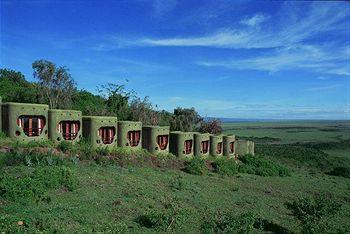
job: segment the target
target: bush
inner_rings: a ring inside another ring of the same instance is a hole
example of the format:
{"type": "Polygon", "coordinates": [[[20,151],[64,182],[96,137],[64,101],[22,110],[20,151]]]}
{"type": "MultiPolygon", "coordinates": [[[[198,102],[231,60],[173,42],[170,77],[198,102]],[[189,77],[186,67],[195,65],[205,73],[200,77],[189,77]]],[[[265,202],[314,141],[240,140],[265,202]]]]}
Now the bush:
{"type": "Polygon", "coordinates": [[[170,231],[174,229],[178,229],[183,223],[189,221],[192,212],[190,209],[181,207],[179,204],[172,202],[165,205],[165,210],[157,210],[153,209],[148,212],[144,215],[140,216],[136,221],[142,226],[147,228],[151,228],[161,232],[170,231]]]}
{"type": "Polygon", "coordinates": [[[200,126],[198,130],[200,132],[204,133],[208,133],[218,135],[216,134],[221,134],[223,130],[221,124],[223,123],[218,119],[214,119],[212,120],[205,120],[201,121],[200,126]]]}
{"type": "Polygon", "coordinates": [[[261,176],[281,176],[281,177],[290,175],[290,171],[285,167],[269,160],[263,158],[259,156],[247,155],[244,156],[239,159],[245,164],[239,166],[239,171],[244,173],[260,175],[261,176]]]}
{"type": "Polygon", "coordinates": [[[330,175],[343,177],[348,178],[350,178],[350,167],[337,167],[335,168],[327,174],[329,174],[330,175]]]}
{"type": "Polygon", "coordinates": [[[322,171],[327,170],[327,171],[334,167],[334,165],[341,165],[333,159],[327,154],[320,150],[309,147],[310,148],[300,145],[291,145],[287,144],[281,145],[266,145],[260,144],[255,146],[256,154],[269,159],[280,162],[287,163],[293,166],[306,168],[310,169],[310,168],[322,170],[322,171]]]}
{"type": "Polygon", "coordinates": [[[2,140],[6,138],[7,137],[5,133],[1,131],[0,132],[0,140],[2,140]]]}
{"type": "Polygon", "coordinates": [[[84,139],[82,139],[77,145],[77,149],[79,156],[80,159],[84,160],[90,160],[94,158],[97,154],[96,150],[91,144],[88,140],[84,139]]]}
{"type": "Polygon", "coordinates": [[[254,225],[257,220],[256,216],[250,212],[237,216],[234,212],[230,211],[219,211],[214,215],[207,220],[205,220],[201,228],[203,233],[253,233],[254,229],[254,225]]]}
{"type": "Polygon", "coordinates": [[[239,167],[234,159],[230,158],[217,158],[212,164],[215,172],[223,175],[227,175],[231,176],[237,174],[239,169],[239,167]]]}
{"type": "Polygon", "coordinates": [[[319,233],[334,232],[333,228],[332,228],[330,223],[333,217],[337,214],[341,207],[340,203],[334,200],[332,196],[323,193],[321,194],[317,194],[311,197],[302,197],[292,202],[287,204],[287,208],[291,210],[293,214],[300,222],[302,226],[302,231],[305,233],[319,233]]]}
{"type": "Polygon", "coordinates": [[[24,165],[32,167],[35,166],[41,166],[46,165],[50,166],[59,165],[70,165],[74,163],[75,158],[64,158],[63,155],[53,155],[51,148],[46,152],[39,152],[34,149],[30,150],[20,149],[15,149],[6,153],[0,154],[0,168],[5,166],[24,165]]]}
{"type": "Polygon", "coordinates": [[[64,153],[66,153],[70,151],[73,151],[74,145],[70,142],[65,141],[61,141],[57,146],[57,149],[61,150],[64,153]]]}
{"type": "Polygon", "coordinates": [[[47,200],[51,200],[47,194],[48,189],[56,189],[62,187],[64,187],[70,191],[74,190],[76,188],[77,182],[73,172],[70,168],[63,166],[55,166],[51,167],[45,166],[36,168],[29,176],[18,177],[10,176],[5,174],[1,175],[0,180],[0,197],[16,201],[19,199],[26,199],[47,200]]]}
{"type": "Polygon", "coordinates": [[[191,174],[198,175],[202,175],[206,173],[207,171],[207,167],[204,159],[202,159],[199,157],[195,157],[189,161],[185,163],[185,167],[184,171],[191,174]]]}

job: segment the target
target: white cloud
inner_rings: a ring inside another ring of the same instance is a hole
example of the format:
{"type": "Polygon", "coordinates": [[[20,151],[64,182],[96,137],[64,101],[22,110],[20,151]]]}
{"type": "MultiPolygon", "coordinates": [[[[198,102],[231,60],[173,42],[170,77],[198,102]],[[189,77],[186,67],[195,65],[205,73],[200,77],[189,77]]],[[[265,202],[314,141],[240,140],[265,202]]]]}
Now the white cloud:
{"type": "Polygon", "coordinates": [[[278,49],[273,52],[266,55],[245,59],[237,59],[217,61],[197,61],[198,65],[209,67],[222,67],[230,69],[247,70],[258,70],[262,71],[275,72],[283,70],[288,70],[299,69],[312,71],[324,74],[332,74],[350,76],[350,71],[349,56],[343,51],[346,51],[345,47],[339,48],[323,46],[297,45],[278,49]]]}
{"type": "Polygon", "coordinates": [[[330,86],[326,86],[314,87],[306,89],[306,91],[320,91],[333,90],[341,86],[339,85],[328,85],[330,86]]]}
{"type": "Polygon", "coordinates": [[[152,6],[154,14],[159,17],[167,13],[175,8],[177,4],[177,0],[153,0],[152,6]]]}
{"type": "Polygon", "coordinates": [[[257,26],[266,21],[269,17],[259,13],[259,14],[254,15],[253,17],[247,18],[244,19],[240,21],[241,24],[254,27],[255,26],[257,26]]]}
{"type": "Polygon", "coordinates": [[[192,37],[153,38],[146,38],[135,40],[134,46],[193,46],[235,48],[273,48],[287,46],[302,42],[322,32],[328,32],[337,29],[337,33],[348,30],[348,24],[344,23],[343,20],[348,20],[349,14],[349,10],[342,4],[316,3],[311,4],[310,9],[302,9],[306,11],[306,16],[302,17],[296,17],[295,14],[288,4],[281,13],[281,18],[271,18],[258,14],[249,19],[243,19],[244,25],[253,26],[268,20],[273,21],[273,30],[269,28],[255,28],[247,27],[242,29],[236,28],[226,28],[210,34],[192,37]]]}

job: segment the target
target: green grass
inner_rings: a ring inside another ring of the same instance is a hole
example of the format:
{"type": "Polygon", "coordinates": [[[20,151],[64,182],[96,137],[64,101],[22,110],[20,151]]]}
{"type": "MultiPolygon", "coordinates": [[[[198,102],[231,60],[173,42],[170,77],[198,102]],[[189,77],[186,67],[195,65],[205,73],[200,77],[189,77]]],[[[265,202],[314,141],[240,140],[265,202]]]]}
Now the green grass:
{"type": "MultiPolygon", "coordinates": [[[[326,228],[334,232],[350,230],[350,179],[347,178],[349,165],[349,149],[342,140],[350,139],[347,132],[348,122],[294,122],[292,123],[249,123],[247,127],[259,127],[255,129],[243,129],[243,123],[233,124],[225,124],[225,127],[242,129],[226,131],[262,140],[256,145],[257,157],[246,156],[238,164],[232,159],[220,159],[208,161],[196,160],[182,161],[171,155],[160,155],[154,156],[144,151],[133,152],[123,149],[93,151],[86,145],[72,147],[60,146],[59,150],[54,146],[16,146],[16,152],[0,153],[1,165],[0,200],[0,232],[126,232],[141,233],[160,232],[211,233],[274,232],[281,233],[309,231],[316,232],[315,227],[326,228]],[[326,199],[318,199],[318,194],[327,194],[334,203],[326,199]],[[245,167],[250,167],[250,171],[240,169],[245,167]],[[329,210],[336,211],[328,216],[329,210]],[[325,220],[328,226],[322,226],[325,220]],[[340,171],[337,167],[345,167],[340,171]]],[[[6,137],[0,144],[7,145],[6,137]]]]}
{"type": "MultiPolygon", "coordinates": [[[[193,175],[177,170],[167,170],[144,167],[136,167],[102,166],[91,163],[77,165],[75,170],[77,181],[77,188],[72,191],[53,189],[49,191],[50,202],[42,201],[30,201],[25,204],[7,200],[0,205],[0,217],[5,217],[15,228],[18,221],[23,221],[28,225],[25,230],[54,230],[67,232],[80,231],[110,231],[116,227],[138,232],[143,232],[155,230],[139,223],[139,218],[148,214],[168,215],[178,211],[167,210],[170,203],[186,210],[185,214],[179,213],[179,220],[170,230],[177,231],[185,230],[195,232],[199,230],[203,224],[203,219],[207,218],[207,214],[214,214],[219,211],[230,209],[238,216],[249,211],[254,213],[257,217],[274,223],[286,229],[293,230],[298,227],[298,223],[288,210],[285,204],[304,194],[312,192],[327,192],[331,186],[335,197],[345,204],[337,220],[341,226],[348,227],[350,205],[348,201],[350,194],[348,179],[321,175],[323,174],[310,175],[302,173],[296,173],[289,177],[263,177],[254,175],[242,174],[232,177],[222,177],[216,173],[202,176],[193,175]],[[180,178],[183,184],[175,187],[174,182],[180,178]],[[185,222],[180,222],[183,216],[187,217],[185,222]]],[[[17,175],[21,173],[26,173],[29,167],[21,166],[5,167],[6,174],[17,175]]],[[[161,225],[160,230],[165,226],[161,225]]]]}
{"type": "Polygon", "coordinates": [[[267,137],[280,139],[281,143],[310,142],[335,142],[341,139],[350,139],[350,121],[282,121],[280,122],[245,122],[227,123],[223,123],[223,128],[226,134],[234,134],[238,136],[262,138],[267,137]]]}

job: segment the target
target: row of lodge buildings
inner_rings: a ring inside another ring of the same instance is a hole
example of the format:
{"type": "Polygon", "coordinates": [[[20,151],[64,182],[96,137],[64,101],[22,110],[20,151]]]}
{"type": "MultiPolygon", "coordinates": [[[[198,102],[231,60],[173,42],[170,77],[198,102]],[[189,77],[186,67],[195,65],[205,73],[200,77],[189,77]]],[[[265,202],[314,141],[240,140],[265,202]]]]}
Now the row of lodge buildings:
{"type": "Polygon", "coordinates": [[[190,132],[170,131],[169,126],[142,126],[142,122],[124,121],[118,121],[117,117],[105,116],[82,116],[82,111],[49,109],[48,105],[39,104],[17,103],[12,102],[2,103],[0,98],[1,111],[0,116],[0,129],[9,137],[16,140],[24,142],[33,141],[40,141],[49,139],[56,143],[64,141],[75,143],[79,141],[84,137],[95,147],[125,147],[133,149],[145,148],[152,154],[169,152],[179,157],[187,157],[196,156],[205,157],[210,155],[215,156],[236,156],[248,154],[254,154],[254,142],[245,140],[240,140],[231,135],[213,135],[206,133],[190,132]]]}

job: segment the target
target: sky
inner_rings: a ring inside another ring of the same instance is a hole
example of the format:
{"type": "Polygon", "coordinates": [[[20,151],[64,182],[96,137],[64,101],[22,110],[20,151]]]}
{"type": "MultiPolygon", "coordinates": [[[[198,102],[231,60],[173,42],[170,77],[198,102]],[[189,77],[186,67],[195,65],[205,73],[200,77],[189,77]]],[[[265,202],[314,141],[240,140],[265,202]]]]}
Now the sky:
{"type": "Polygon", "coordinates": [[[350,119],[350,2],[272,1],[184,0],[43,0],[0,0],[1,27],[0,44],[0,67],[22,72],[28,81],[34,81],[31,64],[38,59],[50,60],[59,66],[66,66],[80,88],[97,94],[97,86],[109,83],[125,84],[128,90],[133,90],[141,97],[148,96],[157,109],[164,109],[170,111],[177,107],[195,107],[202,116],[213,117],[266,119],[350,119]]]}

